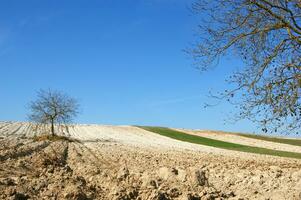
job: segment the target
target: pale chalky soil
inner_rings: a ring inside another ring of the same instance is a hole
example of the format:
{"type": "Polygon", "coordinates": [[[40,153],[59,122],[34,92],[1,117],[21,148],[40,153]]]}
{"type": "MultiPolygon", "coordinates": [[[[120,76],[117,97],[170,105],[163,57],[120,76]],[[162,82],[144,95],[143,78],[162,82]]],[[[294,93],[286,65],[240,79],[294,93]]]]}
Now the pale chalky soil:
{"type": "Polygon", "coordinates": [[[33,136],[29,123],[0,123],[0,199],[19,199],[23,198],[34,199],[184,199],[293,199],[300,199],[301,187],[301,161],[297,160],[229,151],[178,141],[145,131],[135,127],[123,126],[78,125],[71,129],[68,134],[80,140],[80,142],[69,143],[64,141],[52,142],[35,142],[26,137],[33,136]]]}

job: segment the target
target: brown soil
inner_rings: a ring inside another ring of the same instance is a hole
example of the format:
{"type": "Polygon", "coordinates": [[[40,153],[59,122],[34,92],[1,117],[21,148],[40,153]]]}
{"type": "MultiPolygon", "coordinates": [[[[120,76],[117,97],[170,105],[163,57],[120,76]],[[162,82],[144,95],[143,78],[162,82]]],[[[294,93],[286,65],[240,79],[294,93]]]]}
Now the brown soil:
{"type": "Polygon", "coordinates": [[[227,151],[222,155],[220,151],[204,152],[181,148],[166,148],[163,143],[161,148],[157,146],[143,146],[125,143],[108,139],[90,139],[80,141],[58,140],[36,140],[19,136],[9,137],[3,135],[0,139],[0,199],[76,199],[80,200],[91,199],[116,199],[125,200],[130,199],[163,200],[174,199],[178,200],[219,199],[301,199],[301,160],[280,158],[268,156],[255,156],[248,154],[232,154],[227,151]]]}

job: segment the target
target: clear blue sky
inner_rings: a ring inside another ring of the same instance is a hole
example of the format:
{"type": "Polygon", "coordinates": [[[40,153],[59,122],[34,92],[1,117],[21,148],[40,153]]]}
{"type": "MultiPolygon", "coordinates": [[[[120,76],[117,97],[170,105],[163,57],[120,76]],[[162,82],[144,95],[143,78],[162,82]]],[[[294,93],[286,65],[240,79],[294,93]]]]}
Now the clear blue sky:
{"type": "Polygon", "coordinates": [[[82,113],[75,121],[79,123],[159,125],[163,126],[252,132],[257,130],[252,122],[242,121],[232,125],[223,122],[234,108],[225,103],[215,107],[203,109],[204,103],[210,101],[207,97],[209,89],[217,90],[225,87],[224,79],[239,62],[228,60],[223,60],[218,68],[212,71],[202,74],[192,66],[192,61],[182,50],[189,46],[195,39],[193,35],[198,21],[197,17],[192,15],[188,8],[192,1],[186,0],[116,0],[112,1],[100,0],[63,0],[31,0],[21,1],[12,0],[0,2],[0,111],[0,120],[16,120],[25,121],[27,112],[26,105],[29,101],[34,99],[37,90],[50,88],[63,91],[76,98],[80,101],[82,113]]]}

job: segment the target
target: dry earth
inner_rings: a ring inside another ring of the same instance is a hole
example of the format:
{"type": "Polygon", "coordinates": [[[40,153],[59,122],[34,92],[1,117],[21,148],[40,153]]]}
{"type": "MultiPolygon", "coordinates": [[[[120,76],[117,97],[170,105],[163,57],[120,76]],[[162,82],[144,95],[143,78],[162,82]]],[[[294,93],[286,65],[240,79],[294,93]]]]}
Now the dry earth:
{"type": "Polygon", "coordinates": [[[1,122],[0,127],[0,199],[120,199],[124,200],[131,199],[156,199],[160,200],[173,199],[193,200],[204,199],[301,199],[301,161],[297,160],[229,151],[177,141],[133,127],[123,126],[76,125],[65,134],[77,139],[75,142],[61,141],[52,142],[48,141],[34,141],[32,127],[29,123],[15,123],[1,122]]]}

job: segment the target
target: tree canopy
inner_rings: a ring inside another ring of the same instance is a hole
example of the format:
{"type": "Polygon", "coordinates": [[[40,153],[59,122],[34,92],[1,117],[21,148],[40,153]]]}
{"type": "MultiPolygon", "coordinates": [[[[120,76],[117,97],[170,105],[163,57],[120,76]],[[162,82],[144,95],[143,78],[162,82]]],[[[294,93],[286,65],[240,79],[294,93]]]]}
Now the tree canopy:
{"type": "Polygon", "coordinates": [[[29,115],[29,119],[34,122],[35,122],[38,127],[50,127],[51,134],[54,135],[55,133],[55,126],[62,126],[67,127],[66,125],[71,122],[72,122],[73,118],[77,116],[79,106],[76,100],[63,93],[58,91],[48,90],[40,90],[37,95],[37,99],[31,102],[29,106],[31,112],[29,115]]]}
{"type": "Polygon", "coordinates": [[[217,1],[203,0],[198,0],[192,6],[192,10],[201,16],[201,20],[196,42],[188,51],[192,56],[199,69],[206,70],[217,64],[220,58],[230,54],[243,60],[245,64],[228,79],[230,84],[235,86],[224,91],[220,91],[216,98],[227,99],[236,104],[240,109],[240,113],[235,117],[242,118],[247,118],[253,121],[258,122],[262,125],[262,130],[266,132],[271,131],[277,131],[283,133],[299,133],[301,125],[301,103],[300,98],[301,84],[301,0],[221,0],[217,1]]]}

